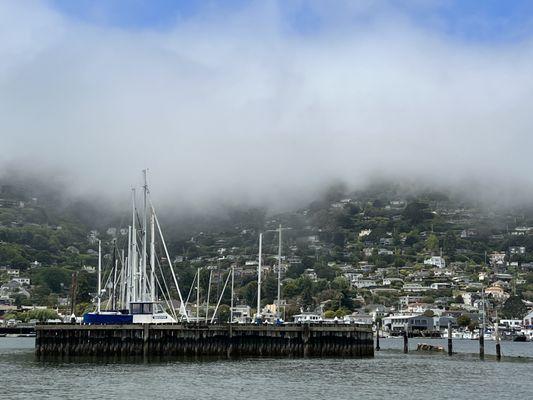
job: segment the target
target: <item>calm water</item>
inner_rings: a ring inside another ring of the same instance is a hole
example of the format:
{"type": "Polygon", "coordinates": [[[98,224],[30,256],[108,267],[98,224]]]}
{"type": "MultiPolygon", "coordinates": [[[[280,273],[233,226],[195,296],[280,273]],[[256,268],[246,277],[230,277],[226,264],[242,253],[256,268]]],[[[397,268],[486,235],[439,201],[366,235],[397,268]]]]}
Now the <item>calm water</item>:
{"type": "MultiPolygon", "coordinates": [[[[84,361],[70,362],[38,362],[33,355],[33,338],[0,338],[0,399],[90,399],[94,398],[117,399],[280,399],[379,399],[397,396],[402,399],[415,398],[436,398],[471,399],[486,395],[492,398],[529,398],[533,392],[533,343],[502,342],[504,358],[498,363],[489,355],[482,363],[474,353],[478,350],[476,341],[454,340],[455,348],[460,354],[451,357],[441,354],[422,354],[415,352],[405,355],[401,353],[402,340],[393,339],[381,341],[382,350],[372,359],[252,359],[232,361],[172,361],[153,363],[133,362],[97,363],[84,361]]],[[[411,339],[411,347],[422,341],[434,344],[445,344],[445,340],[411,339]]],[[[486,352],[494,352],[494,342],[486,342],[486,352]]]]}

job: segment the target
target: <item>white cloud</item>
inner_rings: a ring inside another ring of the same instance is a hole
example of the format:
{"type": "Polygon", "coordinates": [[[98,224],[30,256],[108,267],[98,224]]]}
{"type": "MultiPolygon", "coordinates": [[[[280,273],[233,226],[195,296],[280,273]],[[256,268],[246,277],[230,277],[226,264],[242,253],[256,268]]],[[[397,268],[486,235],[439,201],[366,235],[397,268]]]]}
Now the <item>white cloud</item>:
{"type": "MultiPolygon", "coordinates": [[[[0,5],[0,114],[1,161],[28,165],[37,170],[52,166],[75,178],[78,191],[100,189],[108,194],[125,193],[144,167],[150,167],[155,194],[164,193],[179,205],[201,207],[219,201],[283,203],[306,199],[331,179],[341,179],[356,185],[375,173],[392,177],[419,176],[442,184],[477,178],[487,185],[507,180],[532,185],[530,149],[533,141],[531,104],[533,93],[533,47],[530,42],[494,46],[461,43],[411,25],[397,13],[383,12],[372,24],[332,26],[315,35],[288,34],[276,6],[253,6],[234,16],[201,15],[164,32],[135,31],[93,26],[67,19],[40,3],[4,2],[0,5]]],[[[326,20],[333,25],[335,18],[328,14],[326,20]]]]}

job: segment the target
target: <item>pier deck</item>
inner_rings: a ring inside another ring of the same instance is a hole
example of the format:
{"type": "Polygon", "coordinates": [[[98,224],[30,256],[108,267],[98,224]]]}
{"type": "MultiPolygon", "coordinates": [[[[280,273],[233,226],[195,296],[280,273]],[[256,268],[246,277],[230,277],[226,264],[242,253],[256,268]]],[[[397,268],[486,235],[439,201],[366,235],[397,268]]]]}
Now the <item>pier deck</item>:
{"type": "Polygon", "coordinates": [[[212,356],[230,357],[251,356],[322,357],[366,357],[374,355],[372,331],[370,327],[358,325],[284,325],[280,326],[250,325],[214,325],[180,324],[143,325],[139,324],[127,325],[37,325],[35,351],[37,356],[212,356]]]}

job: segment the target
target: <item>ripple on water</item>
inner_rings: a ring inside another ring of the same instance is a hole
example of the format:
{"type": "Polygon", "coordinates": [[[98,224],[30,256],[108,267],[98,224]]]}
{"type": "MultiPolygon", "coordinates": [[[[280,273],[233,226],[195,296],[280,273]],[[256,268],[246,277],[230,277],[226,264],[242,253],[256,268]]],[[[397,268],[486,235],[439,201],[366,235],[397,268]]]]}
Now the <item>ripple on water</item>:
{"type": "Polygon", "coordinates": [[[39,362],[33,357],[32,346],[7,345],[0,341],[0,369],[4,383],[0,397],[8,399],[55,399],[66,398],[75,400],[102,397],[109,399],[251,399],[255,400],[283,398],[288,400],[309,399],[352,399],[357,397],[367,399],[379,399],[395,396],[402,398],[438,398],[471,399],[483,394],[503,398],[530,395],[533,391],[533,359],[525,359],[520,362],[503,361],[499,363],[490,359],[482,363],[475,355],[458,355],[450,357],[441,354],[429,355],[413,352],[407,355],[393,349],[381,351],[372,359],[262,359],[158,362],[154,363],[130,362],[39,362]]]}

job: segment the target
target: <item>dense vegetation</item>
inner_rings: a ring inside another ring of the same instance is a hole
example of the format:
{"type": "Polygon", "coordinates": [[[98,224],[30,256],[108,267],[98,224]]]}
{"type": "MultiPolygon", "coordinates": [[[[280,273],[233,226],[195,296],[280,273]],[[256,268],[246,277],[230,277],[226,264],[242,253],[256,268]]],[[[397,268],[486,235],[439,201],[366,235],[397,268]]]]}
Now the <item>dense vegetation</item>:
{"type": "MultiPolygon", "coordinates": [[[[319,306],[330,315],[340,316],[371,304],[397,305],[404,283],[413,282],[428,285],[440,279],[427,272],[434,268],[423,263],[428,256],[441,254],[454,272],[475,283],[480,272],[509,274],[513,278],[507,291],[514,291],[513,299],[533,301],[533,281],[531,264],[533,260],[533,232],[519,228],[533,226],[533,213],[528,208],[498,209],[470,201],[451,193],[440,192],[408,191],[398,185],[375,185],[352,193],[341,187],[333,187],[321,199],[300,210],[271,216],[265,209],[231,210],[218,218],[190,217],[164,221],[168,244],[183,287],[189,289],[198,267],[212,267],[216,296],[219,292],[231,265],[240,269],[236,283],[238,302],[253,305],[256,300],[257,286],[254,267],[246,268],[245,262],[257,259],[257,233],[265,230],[265,266],[276,265],[277,237],[273,231],[280,224],[291,229],[283,232],[284,277],[282,295],[288,302],[288,313],[319,306]],[[395,290],[376,292],[352,284],[349,273],[359,274],[366,279],[397,278],[388,287],[395,290]],[[490,266],[490,255],[495,252],[505,253],[505,263],[490,266]]],[[[0,215],[0,265],[20,269],[20,275],[31,278],[30,296],[14,295],[16,304],[38,304],[57,306],[69,294],[73,272],[77,271],[77,302],[83,309],[90,302],[96,286],[96,275],[83,266],[96,266],[96,237],[103,240],[108,265],[112,242],[116,237],[118,246],[124,246],[125,238],[119,231],[125,227],[124,214],[104,215],[90,202],[66,201],[56,192],[41,186],[19,184],[2,185],[0,215]]],[[[441,301],[447,307],[454,303],[458,294],[457,288],[443,288],[424,294],[424,302],[431,303],[441,301]]],[[[274,302],[277,294],[276,275],[271,268],[266,268],[262,296],[265,304],[274,302]]],[[[514,316],[524,312],[516,301],[513,307],[505,305],[504,310],[514,316]]],[[[201,277],[204,298],[209,274],[204,272],[201,277]]],[[[0,270],[0,281],[5,284],[10,278],[0,270]]],[[[221,302],[229,305],[229,294],[221,302]]]]}

